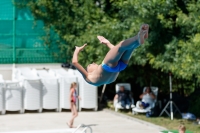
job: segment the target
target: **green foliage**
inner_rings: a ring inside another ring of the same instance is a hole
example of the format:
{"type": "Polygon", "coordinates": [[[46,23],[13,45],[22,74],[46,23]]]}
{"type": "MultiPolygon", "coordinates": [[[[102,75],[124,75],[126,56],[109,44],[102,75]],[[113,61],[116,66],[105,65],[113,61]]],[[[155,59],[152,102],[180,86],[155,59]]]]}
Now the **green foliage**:
{"type": "Polygon", "coordinates": [[[194,76],[199,79],[199,58],[198,60],[199,54],[200,54],[198,50],[200,46],[199,25],[199,20],[200,12],[198,11],[200,8],[200,3],[198,0],[197,2],[193,1],[176,1],[176,4],[170,3],[175,6],[170,10],[169,9],[168,14],[163,14],[157,18],[161,20],[160,21],[166,32],[162,39],[168,37],[169,41],[164,46],[164,52],[157,54],[158,55],[153,54],[149,54],[148,56],[150,60],[150,65],[151,63],[154,68],[159,68],[163,71],[171,71],[176,77],[181,78],[188,80],[189,80],[194,76]]]}
{"type": "Polygon", "coordinates": [[[151,82],[162,85],[167,83],[168,79],[160,77],[166,77],[166,73],[171,72],[174,74],[174,78],[177,81],[174,89],[181,89],[189,85],[186,85],[186,81],[191,83],[190,90],[192,90],[192,78],[195,77],[200,81],[200,65],[199,59],[200,53],[198,50],[200,47],[200,0],[153,0],[149,1],[133,0],[53,0],[18,0],[21,2],[17,2],[18,6],[25,6],[30,8],[36,19],[40,19],[44,20],[46,29],[50,29],[53,28],[64,41],[57,42],[62,52],[70,56],[70,60],[74,49],[76,45],[80,46],[87,42],[89,44],[80,55],[79,61],[85,66],[92,62],[101,63],[108,50],[106,47],[99,43],[96,37],[98,35],[102,35],[109,39],[114,44],[122,40],[136,35],[142,23],[148,23],[150,26],[150,31],[149,38],[145,44],[133,52],[133,55],[129,63],[129,69],[121,73],[120,78],[121,80],[126,79],[135,78],[137,83],[148,84],[151,82]]]}
{"type": "Polygon", "coordinates": [[[139,25],[132,21],[126,20],[125,16],[128,16],[128,13],[125,15],[121,9],[123,6],[127,6],[128,2],[122,0],[117,2],[105,0],[106,1],[102,1],[86,0],[88,1],[80,0],[73,0],[69,1],[65,0],[45,0],[41,1],[37,0],[28,0],[23,3],[22,1],[18,2],[18,6],[26,6],[30,8],[34,15],[36,19],[40,19],[44,20],[47,29],[53,28],[67,44],[58,43],[62,49],[60,50],[64,51],[68,49],[65,54],[72,55],[74,48],[77,44],[79,46],[85,43],[89,43],[87,47],[80,56],[80,62],[85,66],[90,63],[93,62],[101,63],[105,55],[108,51],[106,47],[99,43],[96,37],[98,35],[102,35],[109,39],[114,44],[122,40],[132,36],[136,34],[139,29],[139,25]]]}

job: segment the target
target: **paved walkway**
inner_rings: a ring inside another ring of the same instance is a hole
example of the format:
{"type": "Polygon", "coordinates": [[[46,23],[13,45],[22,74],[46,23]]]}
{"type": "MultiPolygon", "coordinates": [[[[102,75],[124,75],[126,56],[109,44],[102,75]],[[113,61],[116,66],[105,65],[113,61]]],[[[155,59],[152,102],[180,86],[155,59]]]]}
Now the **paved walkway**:
{"type": "MultiPolygon", "coordinates": [[[[66,121],[70,119],[71,113],[69,112],[63,112],[59,113],[55,112],[46,112],[42,113],[34,113],[16,114],[12,114],[0,115],[0,132],[19,132],[23,133],[34,132],[38,132],[38,133],[42,131],[48,132],[59,133],[67,133],[68,128],[66,124],[66,121]]],[[[117,113],[107,110],[103,111],[93,112],[80,112],[78,117],[75,121],[75,125],[82,124],[94,124],[97,126],[92,126],[93,132],[94,133],[159,133],[159,131],[164,130],[164,128],[130,117],[128,117],[122,114],[117,113]]]]}

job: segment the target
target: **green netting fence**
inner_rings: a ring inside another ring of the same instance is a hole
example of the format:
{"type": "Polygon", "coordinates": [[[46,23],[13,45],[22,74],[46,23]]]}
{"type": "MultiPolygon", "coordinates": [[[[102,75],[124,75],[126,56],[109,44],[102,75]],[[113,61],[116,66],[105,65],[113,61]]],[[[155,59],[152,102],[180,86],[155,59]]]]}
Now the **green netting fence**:
{"type": "Polygon", "coordinates": [[[17,8],[13,5],[12,0],[1,0],[0,3],[0,64],[7,63],[48,63],[65,62],[67,57],[53,56],[57,53],[59,53],[59,49],[57,45],[56,44],[50,46],[45,45],[44,41],[41,38],[45,36],[44,25],[43,21],[39,20],[34,20],[34,19],[31,13],[28,9],[21,9],[17,8]]]}

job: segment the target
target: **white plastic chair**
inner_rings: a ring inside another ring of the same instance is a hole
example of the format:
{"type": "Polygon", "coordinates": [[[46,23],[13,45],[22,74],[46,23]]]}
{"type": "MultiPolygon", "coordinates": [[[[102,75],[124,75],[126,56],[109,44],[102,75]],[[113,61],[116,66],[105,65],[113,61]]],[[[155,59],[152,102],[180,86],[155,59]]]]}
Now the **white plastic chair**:
{"type": "Polygon", "coordinates": [[[6,81],[5,84],[4,93],[5,99],[4,97],[5,101],[4,99],[5,105],[5,111],[19,111],[20,113],[24,113],[23,108],[23,88],[21,87],[20,86],[19,82],[10,81],[6,81]]]}
{"type": "Polygon", "coordinates": [[[59,111],[59,89],[58,78],[55,77],[50,74],[45,70],[36,70],[37,73],[41,79],[42,85],[43,85],[42,96],[42,104],[44,109],[56,109],[56,111],[59,111]]]}
{"type": "Polygon", "coordinates": [[[40,79],[36,80],[37,79],[33,80],[28,80],[24,79],[24,85],[23,83],[24,87],[24,109],[27,110],[38,110],[39,113],[43,112],[42,111],[42,96],[41,98],[42,92],[42,87],[43,87],[41,82],[40,79]]]}
{"type": "Polygon", "coordinates": [[[62,77],[69,76],[70,74],[70,76],[74,75],[74,74],[73,70],[66,70],[62,68],[58,68],[60,69],[50,69],[49,72],[51,75],[56,75],[56,77],[62,77]]]}
{"type": "Polygon", "coordinates": [[[50,76],[53,77],[53,76],[49,74],[47,70],[39,70],[33,69],[33,71],[35,71],[39,77],[46,77],[50,76]]]}
{"type": "Polygon", "coordinates": [[[71,69],[67,69],[67,73],[71,75],[75,75],[75,70],[71,69]]]}
{"type": "MultiPolygon", "coordinates": [[[[141,101],[137,101],[136,106],[137,107],[133,108],[133,114],[138,113],[145,113],[149,111],[153,108],[155,107],[155,103],[157,102],[158,88],[156,87],[150,87],[152,92],[153,92],[156,97],[154,100],[154,102],[147,107],[148,108],[143,109],[139,107],[139,105],[141,101]]],[[[143,92],[144,93],[146,89],[146,87],[144,87],[143,92]]]]}
{"type": "MultiPolygon", "coordinates": [[[[126,107],[125,108],[121,106],[120,102],[117,101],[119,100],[114,100],[114,104],[115,110],[117,113],[118,109],[132,109],[130,108],[134,107],[134,99],[131,97],[133,96],[130,96],[131,100],[131,105],[126,105],[126,107]]],[[[119,91],[120,87],[120,86],[124,86],[125,90],[127,90],[131,92],[131,85],[128,83],[117,83],[115,87],[116,93],[119,91]]],[[[129,94],[131,95],[131,93],[129,94]]]]}
{"type": "Polygon", "coordinates": [[[97,87],[89,84],[85,81],[80,73],[80,72],[77,71],[79,70],[74,70],[77,77],[78,77],[79,96],[80,94],[81,100],[79,102],[79,110],[80,112],[82,108],[90,109],[94,109],[94,111],[97,111],[98,107],[98,102],[97,87]]]}
{"type": "Polygon", "coordinates": [[[17,74],[19,76],[16,76],[17,80],[19,80],[21,81],[23,86],[24,86],[24,91],[23,95],[24,99],[23,98],[24,108],[26,110],[38,110],[38,112],[42,112],[42,87],[43,87],[40,79],[37,75],[37,73],[36,73],[29,68],[27,67],[23,68],[16,68],[17,74]]]}
{"type": "Polygon", "coordinates": [[[19,75],[33,75],[31,68],[27,67],[18,67],[20,68],[16,68],[16,72],[17,71],[19,75]]]}
{"type": "Polygon", "coordinates": [[[14,81],[16,79],[22,81],[25,79],[28,80],[38,80],[39,78],[35,70],[36,69],[32,70],[31,68],[26,67],[22,67],[20,68],[16,68],[15,71],[15,76],[16,74],[14,81]]]}
{"type": "Polygon", "coordinates": [[[2,115],[5,114],[5,108],[4,95],[4,90],[5,84],[3,80],[1,80],[0,83],[0,111],[2,115]]]}
{"type": "Polygon", "coordinates": [[[0,74],[0,81],[3,81],[3,75],[0,74]]]}
{"type": "Polygon", "coordinates": [[[74,70],[74,74],[77,76],[81,76],[82,78],[82,74],[77,70],[74,70]]]}

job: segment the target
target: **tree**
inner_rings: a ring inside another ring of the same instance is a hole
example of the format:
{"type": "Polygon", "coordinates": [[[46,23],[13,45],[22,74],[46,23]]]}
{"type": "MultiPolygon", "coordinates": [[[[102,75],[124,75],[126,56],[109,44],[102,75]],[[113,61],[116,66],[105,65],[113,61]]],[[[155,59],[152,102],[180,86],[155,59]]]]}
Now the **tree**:
{"type": "Polygon", "coordinates": [[[139,28],[142,23],[148,23],[150,26],[150,33],[148,41],[139,48],[134,51],[127,70],[120,74],[119,78],[126,80],[136,77],[138,82],[143,82],[147,78],[146,84],[151,81],[155,83],[159,78],[164,76],[165,73],[172,72],[174,75],[178,83],[177,88],[184,87],[186,84],[185,80],[191,83],[192,77],[196,77],[200,81],[199,70],[199,61],[198,57],[200,53],[196,49],[200,48],[200,36],[199,32],[200,28],[199,14],[200,2],[199,0],[155,0],[151,1],[131,0],[50,0],[24,0],[24,2],[21,0],[18,3],[19,6],[24,6],[29,7],[36,19],[42,19],[45,23],[46,29],[54,29],[63,41],[57,42],[62,52],[65,53],[71,57],[75,45],[83,45],[85,42],[89,44],[79,57],[81,63],[85,66],[92,62],[101,63],[108,49],[106,47],[99,43],[96,37],[98,35],[102,35],[109,39],[114,45],[121,40],[128,38],[137,34],[139,28]],[[139,76],[139,73],[144,75],[139,76]]]}
{"type": "Polygon", "coordinates": [[[83,45],[84,43],[88,43],[88,47],[85,50],[79,60],[86,65],[87,64],[93,61],[100,63],[108,49],[99,43],[96,37],[98,35],[104,35],[115,44],[123,39],[127,38],[136,34],[139,29],[139,25],[128,21],[124,20],[123,13],[120,11],[123,5],[123,0],[116,2],[107,0],[103,1],[87,0],[88,1],[80,0],[73,0],[69,1],[65,0],[45,0],[41,1],[37,0],[26,0],[25,5],[22,1],[18,2],[19,7],[24,5],[30,8],[34,15],[36,19],[42,19],[45,23],[47,29],[53,28],[65,42],[65,44],[61,43],[58,44],[63,52],[68,48],[67,54],[71,56],[75,45],[83,45]]]}

